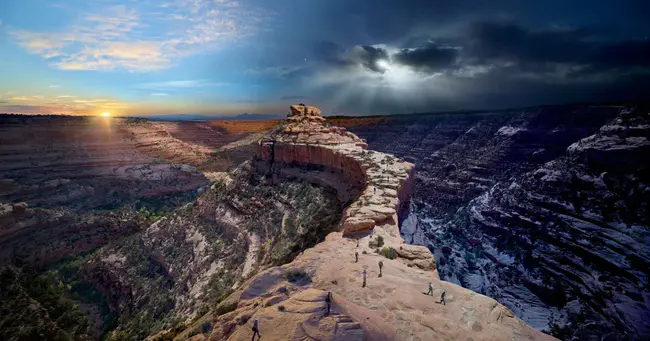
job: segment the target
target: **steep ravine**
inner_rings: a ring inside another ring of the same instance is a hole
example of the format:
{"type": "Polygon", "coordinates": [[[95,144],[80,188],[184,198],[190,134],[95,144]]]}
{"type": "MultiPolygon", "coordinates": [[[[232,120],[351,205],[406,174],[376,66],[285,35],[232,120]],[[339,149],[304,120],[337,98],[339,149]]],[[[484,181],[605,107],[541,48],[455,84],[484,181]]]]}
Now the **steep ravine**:
{"type": "Polygon", "coordinates": [[[530,324],[564,339],[599,339],[603,336],[626,339],[642,339],[648,336],[649,309],[648,268],[650,239],[648,235],[648,154],[649,116],[647,107],[633,105],[629,107],[600,107],[578,106],[534,108],[518,111],[448,115],[425,115],[410,117],[392,117],[379,122],[339,121],[367,141],[371,148],[394,153],[417,163],[411,213],[403,225],[404,238],[411,243],[426,245],[434,251],[441,277],[497,299],[530,324]]]}

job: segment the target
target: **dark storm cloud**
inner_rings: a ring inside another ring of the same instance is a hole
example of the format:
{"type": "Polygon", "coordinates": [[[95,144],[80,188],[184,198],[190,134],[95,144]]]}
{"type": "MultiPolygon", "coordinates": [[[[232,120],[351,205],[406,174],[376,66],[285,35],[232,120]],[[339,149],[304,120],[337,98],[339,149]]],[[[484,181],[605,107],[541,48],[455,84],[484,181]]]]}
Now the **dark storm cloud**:
{"type": "Polygon", "coordinates": [[[455,63],[459,53],[459,49],[450,46],[440,45],[434,42],[428,42],[426,45],[414,48],[405,48],[400,50],[391,57],[393,61],[413,68],[417,70],[432,73],[447,69],[452,68],[455,63]]]}
{"type": "Polygon", "coordinates": [[[356,61],[364,67],[371,71],[381,73],[386,72],[379,64],[378,66],[378,61],[383,60],[389,60],[389,54],[384,48],[365,45],[361,46],[356,46],[350,50],[350,57],[352,61],[356,61]]]}
{"type": "MultiPolygon", "coordinates": [[[[492,21],[480,21],[467,24],[463,29],[444,36],[431,36],[429,41],[419,45],[402,48],[390,56],[392,62],[407,66],[417,71],[426,73],[453,72],[471,67],[480,66],[512,75],[525,74],[530,77],[544,77],[552,74],[573,80],[586,76],[614,77],[637,72],[647,72],[650,67],[650,40],[623,40],[616,41],[606,40],[597,30],[550,27],[552,28],[532,28],[514,22],[492,21]]],[[[357,46],[355,51],[361,51],[360,63],[372,71],[383,71],[377,69],[376,60],[386,58],[386,50],[363,46],[357,46]]]]}
{"type": "Polygon", "coordinates": [[[535,30],[524,26],[511,23],[481,22],[472,24],[467,31],[465,47],[463,57],[467,63],[480,63],[484,64],[495,63],[502,61],[513,63],[522,71],[542,72],[554,69],[559,66],[567,66],[576,68],[576,72],[569,72],[567,76],[577,76],[591,74],[600,74],[612,71],[622,72],[631,71],[638,71],[637,68],[650,66],[650,40],[640,40],[608,41],[598,35],[595,31],[584,29],[564,29],[556,28],[535,30]]]}

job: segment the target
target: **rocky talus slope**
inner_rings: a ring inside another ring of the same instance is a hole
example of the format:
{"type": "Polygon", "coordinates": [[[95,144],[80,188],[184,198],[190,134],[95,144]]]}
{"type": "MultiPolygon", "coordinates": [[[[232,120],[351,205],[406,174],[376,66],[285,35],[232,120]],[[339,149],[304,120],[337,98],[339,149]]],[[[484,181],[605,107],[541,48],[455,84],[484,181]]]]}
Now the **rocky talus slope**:
{"type": "Polygon", "coordinates": [[[370,147],[417,162],[411,212],[402,225],[402,235],[408,242],[427,246],[435,253],[441,278],[495,298],[531,325],[565,339],[646,339],[649,334],[650,299],[648,281],[650,240],[648,236],[648,208],[650,109],[641,103],[621,106],[567,106],[534,108],[498,112],[439,114],[367,119],[339,119],[335,120],[368,141],[370,147]]]}
{"type": "MultiPolygon", "coordinates": [[[[398,224],[399,204],[408,200],[411,164],[394,159],[383,153],[371,153],[372,157],[363,157],[364,142],[341,128],[330,127],[324,124],[317,109],[312,107],[294,106],[287,122],[260,144],[255,167],[271,181],[276,181],[283,169],[295,167],[310,168],[311,164],[328,168],[360,187],[360,197],[347,208],[340,221],[338,230],[331,233],[321,242],[299,254],[292,262],[261,271],[243,283],[216,308],[199,319],[190,328],[178,335],[175,339],[210,340],[248,340],[252,337],[251,321],[258,319],[263,340],[431,340],[435,339],[452,340],[554,339],[527,325],[495,300],[439,279],[431,253],[424,247],[405,244],[400,235],[398,224]],[[325,292],[332,292],[332,314],[326,315],[325,292]],[[434,287],[433,298],[426,293],[429,281],[434,287]],[[442,291],[446,292],[446,306],[438,302],[442,291]],[[364,224],[350,224],[350,220],[368,222],[364,224]],[[380,278],[379,262],[383,265],[380,278]]],[[[150,339],[166,339],[171,331],[156,335],[150,339]]]]}

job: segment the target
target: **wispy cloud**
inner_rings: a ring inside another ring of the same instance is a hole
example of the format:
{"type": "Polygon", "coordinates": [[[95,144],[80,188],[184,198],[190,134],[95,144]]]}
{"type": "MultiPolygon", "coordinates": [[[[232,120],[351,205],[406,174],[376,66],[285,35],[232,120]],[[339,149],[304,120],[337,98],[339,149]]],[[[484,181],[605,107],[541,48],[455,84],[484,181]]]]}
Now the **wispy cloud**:
{"type": "Polygon", "coordinates": [[[59,85],[50,85],[47,87],[52,88],[58,88],[61,86],[59,85]]]}
{"type": "MultiPolygon", "coordinates": [[[[198,53],[207,49],[214,49],[237,40],[254,34],[263,20],[259,11],[236,1],[216,0],[174,0],[161,5],[152,5],[145,2],[131,2],[127,5],[138,6],[133,8],[121,5],[104,8],[96,13],[84,14],[80,16],[80,20],[63,31],[55,32],[43,32],[17,29],[10,31],[21,46],[31,53],[37,54],[50,61],[53,66],[65,70],[106,70],[123,69],[134,72],[143,72],[168,68],[172,66],[181,58],[198,53]]],[[[105,2],[94,0],[100,5],[105,2]]]]}
{"type": "Polygon", "coordinates": [[[96,114],[99,112],[108,110],[115,113],[123,112],[131,106],[129,104],[110,98],[75,98],[75,96],[67,95],[44,96],[42,95],[20,95],[9,97],[5,94],[0,94],[0,112],[37,113],[60,114],[96,114]]]}
{"type": "Polygon", "coordinates": [[[151,93],[151,96],[155,96],[160,97],[165,96],[169,96],[169,94],[167,93],[151,93]]]}
{"type": "Polygon", "coordinates": [[[38,95],[33,95],[31,96],[17,96],[11,97],[11,100],[18,101],[26,101],[43,99],[45,97],[38,95]]]}
{"type": "Polygon", "coordinates": [[[214,87],[227,86],[230,84],[223,82],[216,82],[208,80],[200,79],[198,80],[178,80],[158,82],[142,83],[136,85],[133,87],[137,89],[150,90],[174,90],[187,89],[209,87],[214,87]]]}

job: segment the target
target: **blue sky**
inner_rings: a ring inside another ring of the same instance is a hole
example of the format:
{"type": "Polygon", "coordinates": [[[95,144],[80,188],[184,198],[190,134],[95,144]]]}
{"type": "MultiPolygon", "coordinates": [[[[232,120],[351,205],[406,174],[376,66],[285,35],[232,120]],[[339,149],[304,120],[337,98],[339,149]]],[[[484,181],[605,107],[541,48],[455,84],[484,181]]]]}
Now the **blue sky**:
{"type": "Polygon", "coordinates": [[[498,1],[487,4],[483,1],[297,0],[23,0],[0,2],[0,112],[94,114],[108,111],[115,115],[185,113],[221,114],[256,113],[282,113],[291,102],[307,102],[323,107],[328,113],[365,114],[508,106],[591,99],[627,94],[648,75],[648,57],[638,56],[648,51],[648,24],[643,15],[649,9],[646,1],[498,1]]]}

